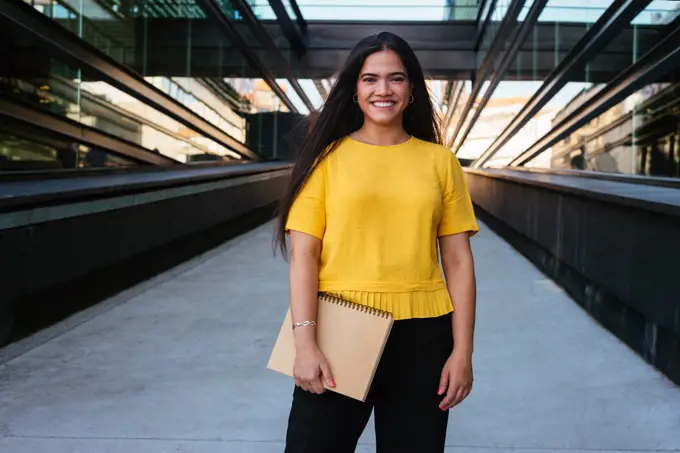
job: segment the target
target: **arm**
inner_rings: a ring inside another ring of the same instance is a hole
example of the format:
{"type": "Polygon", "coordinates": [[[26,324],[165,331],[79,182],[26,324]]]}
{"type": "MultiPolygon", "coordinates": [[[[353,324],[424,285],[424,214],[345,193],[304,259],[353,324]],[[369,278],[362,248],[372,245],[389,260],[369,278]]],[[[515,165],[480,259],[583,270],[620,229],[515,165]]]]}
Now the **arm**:
{"type": "Polygon", "coordinates": [[[454,353],[460,357],[470,360],[473,352],[476,300],[476,279],[474,269],[474,262],[468,232],[444,236],[440,238],[440,251],[442,258],[442,265],[449,293],[455,308],[452,318],[454,337],[454,353]]]}
{"type": "MultiPolygon", "coordinates": [[[[290,304],[292,323],[317,320],[319,259],[322,243],[320,239],[312,235],[292,230],[290,234],[291,241],[290,280],[290,304]]],[[[322,376],[330,387],[335,386],[330,368],[316,342],[316,327],[310,326],[294,328],[295,360],[293,373],[296,385],[308,391],[319,394],[324,391],[322,376]]]]}
{"type": "Polygon", "coordinates": [[[474,263],[470,245],[468,232],[464,232],[440,237],[440,251],[442,259],[442,265],[448,288],[454,307],[452,318],[454,345],[453,351],[442,371],[439,394],[446,394],[439,406],[443,410],[448,410],[463,401],[471,393],[473,379],[472,372],[472,363],[476,302],[476,280],[474,270],[474,263]]]}
{"type": "MultiPolygon", "coordinates": [[[[290,231],[291,244],[290,249],[290,268],[289,272],[290,286],[290,304],[293,323],[309,320],[316,321],[317,317],[318,265],[321,248],[321,240],[311,235],[296,231],[290,231]]],[[[315,327],[294,329],[295,348],[308,348],[316,345],[315,327]]]]}

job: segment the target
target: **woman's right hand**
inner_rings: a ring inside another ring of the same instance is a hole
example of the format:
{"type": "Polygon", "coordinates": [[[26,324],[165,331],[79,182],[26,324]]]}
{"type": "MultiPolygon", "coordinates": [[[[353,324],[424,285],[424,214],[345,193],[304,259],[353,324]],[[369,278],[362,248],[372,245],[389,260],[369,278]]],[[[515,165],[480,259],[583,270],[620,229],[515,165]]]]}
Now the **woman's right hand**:
{"type": "Polygon", "coordinates": [[[296,385],[307,391],[317,394],[322,394],[325,390],[323,383],[324,380],[330,387],[335,387],[335,383],[332,376],[331,370],[323,354],[316,343],[296,347],[296,352],[293,373],[296,385]]]}

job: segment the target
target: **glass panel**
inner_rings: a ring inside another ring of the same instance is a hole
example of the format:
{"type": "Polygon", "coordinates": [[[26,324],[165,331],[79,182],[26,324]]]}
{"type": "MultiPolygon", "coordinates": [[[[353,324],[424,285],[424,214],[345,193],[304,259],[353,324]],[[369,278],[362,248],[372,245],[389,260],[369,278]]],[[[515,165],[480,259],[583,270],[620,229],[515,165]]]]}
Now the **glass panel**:
{"type": "MultiPolygon", "coordinates": [[[[250,67],[242,54],[230,44],[226,38],[213,30],[206,31],[204,15],[195,0],[27,0],[43,13],[56,20],[64,27],[143,76],[150,85],[172,97],[191,111],[244,144],[249,142],[248,133],[260,119],[257,113],[288,110],[261,79],[252,79],[257,73],[250,67]],[[251,80],[249,84],[230,84],[234,80],[251,80]]],[[[23,82],[35,86],[50,86],[40,107],[60,110],[62,115],[107,131],[146,147],[188,162],[196,158],[240,158],[236,154],[93,76],[84,74],[77,68],[67,68],[49,55],[47,65],[32,76],[25,76],[23,82]],[[65,74],[56,73],[58,67],[65,69],[65,74]],[[99,107],[93,109],[93,98],[99,107]]],[[[230,0],[219,0],[223,13],[236,20],[241,20],[230,0]]],[[[306,109],[286,82],[283,87],[303,113],[306,109]]],[[[243,28],[244,40],[254,40],[248,28],[243,28]]],[[[315,89],[306,89],[309,97],[319,97],[315,89]]],[[[272,10],[260,4],[256,14],[272,10]]]]}
{"type": "Polygon", "coordinates": [[[134,161],[118,156],[109,153],[105,150],[89,146],[52,134],[47,133],[43,130],[18,122],[3,120],[0,124],[0,172],[18,171],[52,170],[63,169],[130,166],[137,165],[134,161]]]}
{"type": "MultiPolygon", "coordinates": [[[[678,172],[678,116],[680,111],[677,100],[680,92],[676,78],[667,77],[643,88],[589,122],[527,164],[533,166],[575,169],[661,176],[680,176],[678,172]]],[[[654,1],[631,22],[632,26],[609,44],[600,55],[593,59],[579,79],[565,86],[549,105],[552,117],[549,126],[554,127],[563,117],[580,108],[588,99],[629,66],[637,61],[659,41],[658,30],[648,25],[662,25],[674,19],[680,10],[679,2],[654,1]]],[[[502,151],[504,155],[510,156],[512,152],[521,152],[521,146],[502,151]]],[[[496,164],[504,163],[497,159],[496,164]]]]}
{"type": "MultiPolygon", "coordinates": [[[[95,75],[76,67],[72,67],[50,54],[50,50],[33,39],[31,35],[20,29],[10,28],[4,30],[3,43],[0,53],[3,63],[0,68],[0,95],[5,101],[24,103],[97,129],[143,147],[152,152],[159,152],[181,162],[190,162],[197,158],[215,160],[241,158],[238,154],[112,86],[95,75]]],[[[222,88],[212,85],[210,79],[204,78],[183,77],[181,69],[176,77],[149,75],[145,80],[159,90],[171,96],[199,116],[210,122],[242,143],[246,140],[247,122],[243,115],[240,94],[222,82],[222,88]]],[[[150,65],[149,70],[156,69],[155,65],[164,61],[171,63],[179,59],[164,59],[163,50],[157,49],[159,60],[150,65]]],[[[222,67],[216,64],[213,68],[218,74],[222,67]]],[[[189,55],[194,47],[185,45],[189,55]]],[[[174,67],[160,67],[166,72],[174,67]]]]}
{"type": "MultiPolygon", "coordinates": [[[[298,5],[305,20],[323,20],[412,21],[475,20],[477,13],[477,0],[363,0],[298,0],[298,5]]],[[[267,0],[258,0],[250,2],[260,19],[271,20],[276,18],[267,0]]],[[[290,17],[295,18],[291,10],[290,17]]]]}
{"type": "Polygon", "coordinates": [[[580,169],[619,173],[680,177],[680,149],[677,142],[680,137],[680,83],[670,83],[666,82],[648,85],[599,116],[568,137],[552,147],[550,155],[550,167],[555,168],[580,169]]]}
{"type": "MultiPolygon", "coordinates": [[[[276,82],[284,91],[300,113],[305,115],[309,114],[309,109],[303,102],[296,91],[292,87],[287,79],[277,79],[276,82]]],[[[315,109],[319,109],[323,105],[323,100],[312,80],[306,79],[308,80],[298,80],[298,83],[307,97],[314,106],[315,109]]],[[[281,110],[285,111],[285,106],[281,103],[280,108],[274,107],[274,110],[281,110]]]]}
{"type": "Polygon", "coordinates": [[[549,1],[539,19],[539,21],[544,22],[576,23],[594,23],[612,3],[612,0],[549,0],[549,1]]]}
{"type": "MultiPolygon", "coordinates": [[[[275,13],[268,1],[269,0],[249,0],[248,2],[251,6],[255,15],[262,20],[276,20],[277,18],[275,13]]],[[[303,13],[306,19],[307,17],[303,9],[303,13]]],[[[300,5],[299,1],[297,5],[300,5]]]]}
{"type": "Polygon", "coordinates": [[[654,0],[631,22],[636,25],[644,25],[667,24],[673,21],[680,13],[680,3],[676,0],[654,0]]]}
{"type": "Polygon", "coordinates": [[[287,12],[289,17],[293,22],[297,22],[297,16],[295,13],[295,11],[292,6],[290,0],[283,0],[282,2],[287,12]]]}
{"type": "MultiPolygon", "coordinates": [[[[599,19],[611,2],[595,0],[587,2],[550,0],[537,20],[543,25],[534,27],[500,83],[459,151],[459,155],[464,158],[476,158],[486,150],[539,89],[545,79],[564,59],[593,23],[599,19]],[[562,17],[555,12],[560,10],[562,17]],[[579,4],[582,10],[578,11],[579,4]]],[[[588,62],[583,70],[571,76],[575,82],[569,83],[496,153],[486,166],[501,166],[506,164],[550,130],[554,115],[563,108],[577,92],[591,87],[594,81],[602,82],[603,68],[608,67],[596,59],[592,62],[588,62]]],[[[549,157],[544,156],[531,164],[549,165],[549,157]]],[[[527,3],[519,18],[526,17],[527,3]]],[[[495,12],[494,18],[501,17],[502,12],[495,12]]],[[[620,40],[613,40],[620,47],[620,40]]],[[[484,89],[478,98],[483,96],[484,89]]],[[[506,50],[510,45],[506,42],[506,50]]]]}
{"type": "MultiPolygon", "coordinates": [[[[217,43],[214,34],[201,33],[205,16],[194,0],[108,0],[104,1],[86,0],[39,0],[38,9],[119,62],[145,76],[145,80],[161,91],[169,95],[200,117],[222,130],[238,141],[245,142],[246,122],[238,108],[228,99],[222,98],[220,90],[211,85],[211,81],[222,80],[224,74],[244,71],[247,66],[243,56],[229,44],[224,36],[219,36],[217,43]],[[169,26],[167,20],[175,20],[169,26]]],[[[207,149],[212,154],[236,158],[237,154],[204,137],[197,137],[195,132],[130,98],[104,82],[82,85],[83,91],[120,100],[121,107],[131,113],[149,115],[159,125],[168,128],[163,134],[181,134],[180,142],[163,140],[163,144],[174,143],[163,151],[186,162],[187,156],[199,153],[194,147],[199,146],[201,155],[207,149]],[[181,143],[188,139],[192,144],[181,143]]],[[[219,0],[226,16],[236,17],[231,0],[219,0]]],[[[148,137],[157,136],[153,128],[147,133],[148,137]]]]}

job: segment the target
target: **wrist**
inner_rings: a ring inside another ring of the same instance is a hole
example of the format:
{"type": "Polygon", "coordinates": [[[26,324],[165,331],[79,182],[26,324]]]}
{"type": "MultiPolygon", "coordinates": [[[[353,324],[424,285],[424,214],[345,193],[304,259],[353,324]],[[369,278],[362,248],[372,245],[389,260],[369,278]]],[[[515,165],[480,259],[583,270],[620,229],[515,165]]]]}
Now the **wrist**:
{"type": "Polygon", "coordinates": [[[451,356],[455,358],[453,359],[462,360],[466,360],[471,361],[472,357],[472,351],[470,348],[456,347],[454,346],[451,356]]]}
{"type": "Polygon", "coordinates": [[[316,342],[315,327],[302,327],[300,328],[294,328],[294,341],[296,349],[307,349],[312,348],[316,346],[316,342]]]}

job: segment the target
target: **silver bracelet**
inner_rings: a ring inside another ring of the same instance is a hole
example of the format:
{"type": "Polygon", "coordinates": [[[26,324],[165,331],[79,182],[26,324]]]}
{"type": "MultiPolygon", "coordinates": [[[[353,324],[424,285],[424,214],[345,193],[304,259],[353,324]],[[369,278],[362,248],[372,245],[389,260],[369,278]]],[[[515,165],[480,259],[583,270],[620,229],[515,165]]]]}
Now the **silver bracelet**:
{"type": "Polygon", "coordinates": [[[294,329],[297,327],[303,327],[312,326],[316,326],[316,322],[314,321],[302,321],[304,322],[293,323],[292,328],[294,329]]]}

